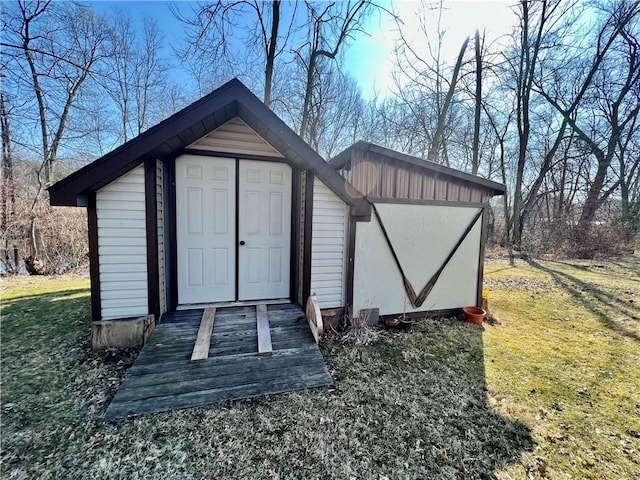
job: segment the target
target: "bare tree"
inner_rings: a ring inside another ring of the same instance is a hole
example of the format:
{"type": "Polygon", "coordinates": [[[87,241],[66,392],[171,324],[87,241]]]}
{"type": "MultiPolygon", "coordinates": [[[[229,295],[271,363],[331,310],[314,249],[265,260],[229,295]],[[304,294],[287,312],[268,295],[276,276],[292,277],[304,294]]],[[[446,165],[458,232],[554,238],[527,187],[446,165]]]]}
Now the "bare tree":
{"type": "Polygon", "coordinates": [[[186,47],[180,54],[184,60],[194,56],[211,64],[229,58],[237,52],[237,46],[232,44],[240,39],[245,49],[247,45],[258,47],[264,68],[263,98],[265,105],[270,106],[272,99],[273,81],[276,61],[289,45],[289,40],[296,30],[297,2],[293,2],[287,5],[288,20],[283,26],[283,12],[281,0],[266,1],[250,0],[226,1],[219,1],[194,8],[189,14],[183,14],[177,8],[173,9],[174,14],[189,30],[186,47]],[[249,36],[239,34],[249,24],[249,36]]]}
{"type": "MultiPolygon", "coordinates": [[[[473,144],[472,151],[473,156],[471,173],[475,175],[478,173],[479,164],[480,160],[479,149],[480,125],[482,104],[482,71],[483,67],[482,56],[482,46],[480,42],[480,37],[479,30],[476,30],[474,39],[475,49],[475,63],[476,67],[475,84],[475,95],[474,126],[473,144]]],[[[483,36],[483,44],[484,42],[484,34],[483,36]]]]}
{"type": "Polygon", "coordinates": [[[540,85],[538,90],[544,97],[561,115],[597,162],[595,174],[590,182],[580,218],[581,231],[587,232],[596,212],[603,202],[618,189],[628,173],[634,174],[638,167],[635,158],[627,173],[624,150],[630,136],[634,134],[634,129],[640,110],[638,91],[640,83],[640,45],[635,33],[640,13],[640,2],[619,2],[614,6],[598,33],[593,58],[586,66],[582,63],[574,70],[578,76],[571,79],[572,85],[571,89],[560,90],[562,84],[555,82],[550,89],[540,85]],[[622,160],[617,180],[607,185],[607,176],[616,157],[622,160]],[[589,101],[589,90],[595,90],[597,108],[589,101]],[[615,47],[618,41],[622,51],[616,55],[615,47]],[[580,115],[582,109],[586,113],[580,115]]]}
{"type": "Polygon", "coordinates": [[[536,72],[545,38],[558,22],[565,10],[560,9],[561,2],[553,3],[543,0],[536,5],[526,0],[521,0],[518,5],[517,14],[520,22],[518,30],[516,54],[508,60],[514,73],[516,106],[516,121],[518,136],[518,152],[513,194],[512,237],[513,243],[517,248],[521,248],[522,240],[522,232],[526,216],[523,212],[525,201],[523,191],[526,168],[529,160],[529,143],[531,132],[531,98],[533,90],[536,72]]]}
{"type": "Polygon", "coordinates": [[[19,265],[19,253],[15,240],[11,235],[9,226],[15,217],[16,212],[15,182],[14,178],[13,157],[11,143],[10,117],[6,105],[4,92],[0,90],[0,121],[2,144],[2,176],[1,191],[2,215],[0,227],[2,231],[3,240],[2,253],[2,262],[6,271],[10,273],[17,273],[19,265]]]}
{"type": "Polygon", "coordinates": [[[155,121],[161,118],[161,114],[154,114],[154,110],[161,110],[161,105],[165,100],[165,90],[167,86],[167,63],[160,56],[162,38],[157,22],[148,18],[143,19],[141,30],[123,10],[115,10],[109,32],[110,53],[104,60],[106,67],[104,74],[98,81],[102,84],[115,106],[118,113],[119,135],[120,141],[125,142],[130,138],[143,132],[155,121]]]}
{"type": "Polygon", "coordinates": [[[454,68],[452,73],[452,77],[441,109],[438,114],[436,127],[428,153],[427,159],[431,161],[437,162],[441,145],[445,124],[451,103],[456,90],[456,86],[459,78],[465,52],[469,41],[469,36],[463,42],[454,68]]]}
{"type": "Polygon", "coordinates": [[[134,82],[135,56],[135,47],[137,40],[137,32],[130,17],[122,10],[118,10],[113,13],[112,24],[108,30],[111,54],[105,58],[106,76],[98,81],[103,84],[105,90],[118,111],[118,130],[121,141],[126,142],[133,133],[131,129],[131,117],[133,113],[135,102],[134,88],[138,85],[134,82]]]}
{"type": "Polygon", "coordinates": [[[306,139],[313,114],[314,93],[320,87],[320,60],[336,60],[341,48],[358,32],[362,32],[362,21],[374,6],[369,0],[359,0],[354,2],[315,4],[305,0],[309,17],[308,22],[309,29],[308,41],[295,51],[306,72],[306,78],[301,122],[299,132],[300,136],[306,139]]]}
{"type": "Polygon", "coordinates": [[[102,59],[106,36],[105,22],[88,8],[74,4],[58,4],[47,1],[26,2],[21,0],[9,7],[3,17],[3,29],[6,33],[1,44],[6,59],[3,63],[7,69],[7,78],[13,91],[21,96],[15,100],[20,107],[22,128],[28,130],[34,127],[39,131],[40,142],[31,143],[28,136],[23,137],[21,147],[32,150],[39,158],[36,174],[38,187],[33,196],[30,209],[31,221],[29,237],[30,253],[25,259],[25,264],[30,273],[43,273],[44,267],[39,258],[39,245],[41,238],[38,232],[39,213],[38,208],[45,187],[55,180],[59,152],[80,93],[95,66],[102,59]]]}

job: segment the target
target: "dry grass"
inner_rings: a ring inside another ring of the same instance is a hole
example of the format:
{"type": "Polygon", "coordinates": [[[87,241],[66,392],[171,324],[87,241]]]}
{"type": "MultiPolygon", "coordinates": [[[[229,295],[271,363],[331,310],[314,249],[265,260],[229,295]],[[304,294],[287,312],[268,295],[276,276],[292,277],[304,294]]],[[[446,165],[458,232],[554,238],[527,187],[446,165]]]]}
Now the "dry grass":
{"type": "Polygon", "coordinates": [[[601,479],[634,479],[640,477],[640,308],[640,258],[597,262],[585,261],[560,262],[556,261],[521,263],[514,269],[505,262],[493,263],[487,267],[485,283],[491,291],[491,305],[502,326],[487,329],[484,336],[486,373],[491,405],[498,412],[523,422],[531,428],[532,436],[537,445],[534,451],[523,455],[522,462],[505,470],[514,478],[533,477],[601,479]]]}
{"type": "Polygon", "coordinates": [[[640,407],[638,371],[640,343],[628,332],[637,326],[627,314],[636,311],[629,300],[640,301],[638,282],[629,283],[624,268],[638,269],[634,262],[585,269],[575,264],[522,265],[515,269],[498,263],[488,267],[492,307],[503,325],[480,327],[453,319],[425,320],[407,332],[385,331],[370,345],[345,345],[336,337],[323,346],[336,386],[143,417],[119,424],[106,424],[101,416],[132,358],[131,351],[98,356],[88,351],[88,287],[85,279],[36,279],[4,281],[2,323],[2,478],[132,478],[144,479],[253,478],[541,478],[635,478],[640,471],[638,411],[640,407]],[[562,284],[547,269],[570,272],[592,287],[589,293],[578,294],[562,284]]]}

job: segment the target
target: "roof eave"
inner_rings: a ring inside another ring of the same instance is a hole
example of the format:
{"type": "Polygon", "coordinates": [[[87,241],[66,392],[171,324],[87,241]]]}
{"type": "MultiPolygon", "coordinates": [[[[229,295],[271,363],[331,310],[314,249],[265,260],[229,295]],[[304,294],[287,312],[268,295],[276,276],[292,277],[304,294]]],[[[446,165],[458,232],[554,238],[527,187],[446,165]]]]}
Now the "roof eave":
{"type": "Polygon", "coordinates": [[[89,195],[138,165],[148,158],[159,158],[178,155],[195,139],[186,138],[194,127],[202,123],[211,126],[216,124],[216,119],[228,120],[237,116],[269,141],[298,168],[312,171],[323,180],[332,191],[353,208],[355,214],[362,216],[370,215],[370,204],[361,196],[353,196],[348,192],[346,180],[336,172],[305,142],[238,80],[234,79],[126,143],[49,187],[51,205],[62,206],[81,206],[85,201],[78,201],[78,197],[89,195]]]}

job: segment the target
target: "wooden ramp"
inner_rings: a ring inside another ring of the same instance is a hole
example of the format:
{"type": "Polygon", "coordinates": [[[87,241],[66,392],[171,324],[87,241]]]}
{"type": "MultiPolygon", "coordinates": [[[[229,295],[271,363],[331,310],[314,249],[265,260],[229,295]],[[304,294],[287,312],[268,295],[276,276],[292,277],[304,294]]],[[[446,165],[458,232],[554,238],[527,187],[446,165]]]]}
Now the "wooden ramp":
{"type": "Polygon", "coordinates": [[[332,384],[332,380],[299,305],[268,305],[268,320],[272,350],[271,355],[258,355],[258,339],[256,306],[219,308],[215,312],[215,321],[206,360],[192,363],[191,358],[203,318],[203,310],[172,312],[165,315],[136,360],[105,413],[108,420],[117,420],[132,416],[213,404],[226,401],[272,394],[332,384]]]}

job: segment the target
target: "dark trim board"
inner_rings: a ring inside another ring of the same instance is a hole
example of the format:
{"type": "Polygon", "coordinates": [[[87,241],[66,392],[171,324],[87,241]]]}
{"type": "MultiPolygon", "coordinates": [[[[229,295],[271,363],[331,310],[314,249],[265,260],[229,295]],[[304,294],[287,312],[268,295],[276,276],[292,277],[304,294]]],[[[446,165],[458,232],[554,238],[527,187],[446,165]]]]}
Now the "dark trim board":
{"type": "Polygon", "coordinates": [[[171,270],[173,266],[171,262],[171,231],[170,195],[170,188],[171,180],[168,171],[170,162],[162,161],[163,169],[163,177],[162,179],[163,185],[162,189],[163,193],[163,228],[164,260],[165,286],[164,291],[165,311],[171,310],[171,292],[173,286],[171,276],[171,270]]]}
{"type": "Polygon", "coordinates": [[[357,218],[350,214],[348,224],[347,257],[346,290],[346,302],[347,311],[353,307],[354,279],[355,256],[356,238],[356,226],[357,218]]]}
{"type": "Polygon", "coordinates": [[[251,154],[244,154],[213,151],[185,148],[178,156],[183,155],[189,155],[211,157],[239,159],[253,160],[271,162],[278,162],[291,164],[286,157],[267,156],[251,154]]]}
{"type": "Polygon", "coordinates": [[[312,242],[313,220],[313,204],[314,182],[314,175],[308,170],[305,176],[305,201],[304,205],[305,211],[304,224],[303,269],[303,297],[302,301],[306,303],[306,299],[311,295],[311,282],[312,242]]]}
{"type": "Polygon", "coordinates": [[[454,308],[450,309],[445,309],[429,311],[423,311],[404,313],[397,313],[380,315],[381,322],[387,319],[402,317],[403,315],[408,319],[434,318],[437,317],[448,317],[460,315],[462,314],[462,308],[454,308]]]}
{"type": "Polygon", "coordinates": [[[300,232],[300,212],[302,207],[301,190],[301,173],[297,168],[292,168],[292,197],[291,220],[291,245],[296,246],[295,250],[292,249],[290,260],[290,299],[292,303],[302,303],[302,299],[298,299],[299,285],[300,284],[299,275],[300,259],[299,250],[302,240],[300,232]]]}
{"type": "Polygon", "coordinates": [[[443,206],[483,208],[485,207],[485,203],[479,202],[465,202],[455,201],[439,200],[417,199],[391,198],[370,197],[366,198],[372,203],[404,204],[409,205],[443,206]]]}
{"type": "Polygon", "coordinates": [[[169,239],[169,245],[165,247],[165,251],[169,252],[168,258],[169,258],[168,270],[166,274],[170,281],[169,300],[168,311],[174,311],[178,305],[178,277],[177,238],[176,198],[176,183],[175,158],[170,161],[165,162],[165,172],[169,188],[167,190],[168,205],[167,214],[169,229],[168,235],[169,239]]]}
{"type": "Polygon", "coordinates": [[[480,236],[479,257],[478,271],[477,288],[477,298],[476,302],[479,307],[482,305],[482,298],[484,270],[485,249],[487,237],[487,225],[488,223],[487,206],[483,207],[481,230],[480,236]]]}
{"type": "Polygon", "coordinates": [[[159,297],[158,240],[157,205],[156,160],[150,159],[144,163],[145,183],[145,206],[146,228],[147,260],[147,286],[148,308],[149,313],[154,315],[156,323],[160,317],[160,301],[159,297]]]}
{"type": "Polygon", "coordinates": [[[88,198],[87,216],[88,232],[88,247],[89,247],[91,303],[92,321],[98,321],[102,320],[101,313],[100,275],[99,270],[99,252],[96,201],[96,194],[92,193],[88,198]]]}

